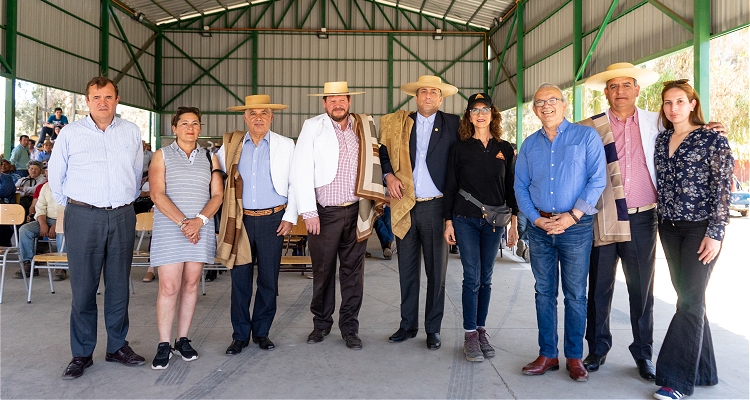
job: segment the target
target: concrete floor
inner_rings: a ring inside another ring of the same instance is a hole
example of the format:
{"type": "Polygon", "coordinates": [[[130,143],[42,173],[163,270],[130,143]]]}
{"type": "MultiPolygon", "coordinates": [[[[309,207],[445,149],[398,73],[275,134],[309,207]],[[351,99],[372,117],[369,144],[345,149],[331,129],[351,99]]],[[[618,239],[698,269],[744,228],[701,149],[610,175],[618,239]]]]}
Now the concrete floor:
{"type": "MultiPolygon", "coordinates": [[[[462,269],[458,256],[450,255],[446,286],[446,306],[442,329],[442,348],[434,352],[426,349],[424,332],[405,342],[392,345],[387,339],[400,325],[397,260],[384,261],[375,238],[368,245],[374,257],[366,260],[365,297],[360,316],[360,335],[365,346],[360,352],[347,349],[336,326],[321,344],[306,344],[306,338],[313,326],[309,307],[313,282],[295,273],[282,273],[279,283],[278,311],[270,336],[277,348],[266,352],[254,346],[231,358],[224,353],[232,332],[229,314],[230,279],[227,273],[206,285],[207,295],[199,297],[190,337],[201,358],[188,363],[175,356],[166,371],[155,371],[150,368],[158,340],[155,316],[155,301],[158,284],[140,282],[146,268],[134,268],[132,274],[136,292],[130,299],[130,345],[148,360],[146,366],[130,368],[104,361],[105,335],[100,299],[99,344],[94,353],[94,365],[79,379],[64,382],[60,377],[70,359],[69,332],[70,287],[67,281],[56,284],[56,294],[50,294],[45,272],[35,280],[32,303],[27,305],[21,280],[7,279],[4,300],[0,308],[0,398],[426,398],[651,398],[657,386],[640,378],[626,346],[631,342],[626,286],[618,280],[612,314],[614,345],[605,365],[584,384],[571,380],[564,369],[533,377],[521,375],[521,368],[538,354],[532,273],[528,265],[505,250],[504,257],[497,259],[493,281],[493,294],[487,329],[498,355],[481,363],[467,362],[462,351],[461,285],[462,269]]],[[[715,323],[712,327],[720,380],[718,387],[697,388],[693,398],[749,398],[748,341],[746,335],[734,333],[715,323]]],[[[658,352],[675,305],[657,299],[655,307],[655,348],[658,352]]],[[[560,318],[564,312],[560,295],[560,318]]]]}

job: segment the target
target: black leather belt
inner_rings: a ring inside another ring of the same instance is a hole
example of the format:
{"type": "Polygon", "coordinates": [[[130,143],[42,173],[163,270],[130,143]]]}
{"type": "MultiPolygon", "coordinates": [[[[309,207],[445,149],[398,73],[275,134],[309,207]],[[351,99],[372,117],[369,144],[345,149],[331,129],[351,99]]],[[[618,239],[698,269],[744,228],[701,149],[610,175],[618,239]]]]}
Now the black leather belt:
{"type": "Polygon", "coordinates": [[[68,203],[90,208],[94,209],[107,210],[115,210],[126,207],[130,206],[134,203],[132,202],[121,206],[115,207],[99,207],[91,205],[87,203],[68,198],[68,203]]]}

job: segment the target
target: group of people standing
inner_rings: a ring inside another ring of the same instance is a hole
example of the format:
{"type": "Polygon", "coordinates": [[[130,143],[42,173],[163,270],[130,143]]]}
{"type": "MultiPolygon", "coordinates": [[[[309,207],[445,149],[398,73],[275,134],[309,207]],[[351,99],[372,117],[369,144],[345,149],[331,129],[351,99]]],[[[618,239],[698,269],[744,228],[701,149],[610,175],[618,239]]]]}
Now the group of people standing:
{"type": "MultiPolygon", "coordinates": [[[[535,284],[540,357],[522,369],[525,375],[539,375],[559,368],[557,349],[557,289],[561,277],[565,300],[565,355],[570,377],[581,382],[604,363],[612,341],[608,323],[617,259],[622,258],[630,295],[634,342],[630,347],[641,375],[662,385],[656,397],[692,394],[692,386],[718,383],[703,293],[719,251],[727,219],[732,160],[726,137],[704,127],[697,93],[683,80],[665,85],[659,128],[651,113],[634,108],[640,86],[656,82],[657,74],[622,62],[589,79],[590,84],[603,87],[612,109],[577,125],[564,119],[567,102],[558,86],[543,84],[534,95],[534,110],[544,127],[525,140],[517,157],[511,144],[502,139],[500,114],[487,93],[472,94],[461,118],[438,110],[444,98],[459,91],[436,76],[424,76],[400,88],[415,99],[417,112],[399,111],[381,117],[379,135],[371,115],[350,113],[353,95],[346,82],[327,82],[319,96],[325,113],[306,120],[296,142],[270,130],[275,111],[287,108],[264,95],[246,96],[244,104],[227,109],[241,112],[248,130],[227,133],[216,156],[197,145],[202,115],[196,107],[180,107],[171,122],[176,141],[154,153],[149,169],[150,195],[156,207],[151,261],[160,271],[157,317],[160,340],[151,368],[163,370],[176,350],[186,362],[199,358],[188,337],[203,264],[217,258],[231,270],[231,319],[234,333],[225,354],[237,355],[252,342],[267,351],[275,348],[268,335],[276,312],[276,296],[283,239],[301,215],[306,227],[313,270],[313,329],[306,342],[319,343],[331,332],[335,307],[337,262],[341,294],[338,327],[347,348],[361,350],[358,315],[363,301],[365,243],[388,200],[396,243],[401,294],[401,323],[388,341],[398,343],[417,336],[421,267],[424,262],[427,284],[424,325],[427,349],[440,349],[448,246],[459,244],[463,269],[462,301],[466,359],[477,362],[495,354],[486,334],[493,267],[504,229],[486,218],[486,208],[506,206],[510,224],[507,245],[516,245],[519,209],[529,220],[529,250],[535,284]],[[651,363],[655,237],[657,222],[678,296],[678,307],[655,370],[651,363]],[[254,309],[250,312],[255,266],[258,270],[254,309]],[[221,207],[219,234],[215,235],[214,216],[221,207]],[[173,346],[171,329],[175,316],[179,321],[173,346]],[[584,332],[590,355],[582,361],[584,332]],[[686,345],[695,347],[688,360],[684,355],[686,345]]],[[[73,305],[71,313],[71,347],[74,355],[62,378],[78,378],[91,364],[96,338],[96,288],[104,265],[105,311],[108,336],[106,360],[136,366],[146,362],[128,346],[128,287],[135,219],[132,202],[138,195],[143,162],[139,129],[113,115],[120,96],[116,84],[99,76],[87,84],[86,99],[91,115],[64,128],[58,139],[60,148],[51,158],[50,186],[58,203],[65,205],[73,305]],[[91,147],[116,146],[120,151],[88,151],[91,147]]]]}

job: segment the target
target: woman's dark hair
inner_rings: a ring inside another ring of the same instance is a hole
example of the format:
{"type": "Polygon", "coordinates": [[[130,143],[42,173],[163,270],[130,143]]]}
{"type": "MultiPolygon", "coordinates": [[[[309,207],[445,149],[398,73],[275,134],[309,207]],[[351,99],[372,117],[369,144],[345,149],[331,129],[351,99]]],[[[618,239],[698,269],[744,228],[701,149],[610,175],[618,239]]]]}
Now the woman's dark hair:
{"type": "Polygon", "coordinates": [[[171,122],[173,127],[176,127],[178,122],[183,114],[192,113],[198,117],[198,121],[201,122],[201,115],[200,110],[196,107],[178,107],[177,111],[173,117],[171,122]]]}
{"type": "MultiPolygon", "coordinates": [[[[689,102],[696,101],[696,104],[693,110],[690,114],[689,118],[690,124],[700,126],[705,125],[705,119],[703,114],[699,97],[697,93],[689,83],[687,79],[681,79],[679,80],[667,81],[663,83],[664,87],[661,94],[662,102],[667,91],[671,89],[679,89],[686,93],[689,102]]],[[[674,129],[674,124],[665,117],[667,116],[665,115],[663,102],[659,113],[659,118],[662,124],[667,130],[674,129]]]]}
{"type": "MultiPolygon", "coordinates": [[[[472,137],[474,133],[474,126],[470,118],[470,110],[466,109],[461,119],[458,130],[461,141],[465,141],[472,137]]],[[[501,126],[502,118],[498,109],[493,104],[491,107],[491,112],[490,133],[498,142],[502,140],[502,130],[501,126]]]]}

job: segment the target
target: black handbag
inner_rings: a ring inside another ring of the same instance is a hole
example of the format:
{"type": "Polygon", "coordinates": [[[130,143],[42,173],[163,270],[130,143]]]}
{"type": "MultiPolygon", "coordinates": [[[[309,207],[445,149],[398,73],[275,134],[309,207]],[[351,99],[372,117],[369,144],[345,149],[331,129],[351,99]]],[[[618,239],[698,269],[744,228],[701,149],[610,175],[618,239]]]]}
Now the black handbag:
{"type": "Polygon", "coordinates": [[[480,202],[469,193],[462,189],[459,189],[458,193],[468,201],[480,208],[482,212],[482,217],[491,225],[495,227],[504,227],[509,224],[512,216],[511,209],[505,204],[498,206],[491,206],[485,205],[480,202]]]}

